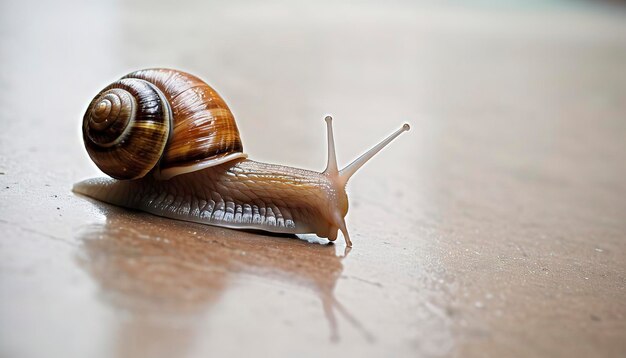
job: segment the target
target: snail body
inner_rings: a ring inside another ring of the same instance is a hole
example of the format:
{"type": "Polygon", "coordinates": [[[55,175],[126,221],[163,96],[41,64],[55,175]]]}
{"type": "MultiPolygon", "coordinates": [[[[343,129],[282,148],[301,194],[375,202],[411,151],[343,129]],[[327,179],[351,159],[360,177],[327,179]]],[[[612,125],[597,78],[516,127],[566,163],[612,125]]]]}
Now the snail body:
{"type": "Polygon", "coordinates": [[[337,168],[331,117],[326,117],[328,141],[328,164],[323,173],[279,165],[262,163],[247,159],[234,118],[227,105],[215,90],[194,76],[180,71],[163,69],[151,69],[134,72],[108,86],[94,98],[83,119],[83,137],[87,151],[98,167],[113,178],[89,179],[75,184],[73,191],[115,205],[136,209],[171,218],[237,229],[253,229],[279,233],[297,234],[312,233],[334,241],[340,229],[348,247],[351,243],[345,222],[349,201],[345,189],[347,181],[360,167],[394,139],[410,127],[406,124],[342,170],[337,168]]]}

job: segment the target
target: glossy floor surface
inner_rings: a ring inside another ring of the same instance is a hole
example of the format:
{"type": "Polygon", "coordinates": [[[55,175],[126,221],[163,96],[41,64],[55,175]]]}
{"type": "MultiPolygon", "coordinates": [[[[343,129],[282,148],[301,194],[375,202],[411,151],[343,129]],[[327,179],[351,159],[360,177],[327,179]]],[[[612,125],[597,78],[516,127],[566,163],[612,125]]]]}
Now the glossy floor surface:
{"type": "Polygon", "coordinates": [[[626,355],[626,20],[622,10],[553,2],[529,9],[514,1],[500,7],[405,3],[340,5],[335,2],[279,4],[180,2],[170,6],[152,2],[34,3],[2,1],[0,9],[0,357],[226,357],[230,356],[371,357],[622,357],[626,355]],[[273,237],[170,220],[109,206],[71,193],[73,182],[102,175],[87,157],[80,136],[80,121],[89,101],[105,85],[132,70],[154,66],[175,67],[197,74],[218,89],[236,114],[246,152],[256,160],[322,170],[326,157],[323,114],[333,112],[339,162],[343,165],[405,121],[413,128],[356,175],[348,185],[351,204],[347,222],[355,247],[346,257],[341,239],[334,246],[313,237],[273,237]]]}

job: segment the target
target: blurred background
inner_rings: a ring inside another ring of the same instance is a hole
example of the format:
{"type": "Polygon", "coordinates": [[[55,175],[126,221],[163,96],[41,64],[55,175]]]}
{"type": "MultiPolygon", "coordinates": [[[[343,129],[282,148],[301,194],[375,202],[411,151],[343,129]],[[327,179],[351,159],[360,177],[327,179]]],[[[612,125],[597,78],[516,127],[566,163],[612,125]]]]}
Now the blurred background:
{"type": "Polygon", "coordinates": [[[625,356],[626,347],[626,8],[618,2],[568,1],[266,1],[176,1],[37,2],[1,0],[0,9],[0,357],[182,357],[258,355],[263,356],[564,356],[625,356]],[[72,183],[101,174],[85,152],[80,134],[82,114],[98,91],[128,72],[147,67],[170,67],[193,73],[218,90],[236,116],[245,151],[256,160],[322,171],[326,158],[324,114],[333,113],[340,167],[405,122],[413,127],[360,172],[348,186],[351,203],[348,224],[356,248],[344,259],[342,245],[322,245],[302,240],[270,237],[162,219],[91,201],[71,193],[72,183]]]}

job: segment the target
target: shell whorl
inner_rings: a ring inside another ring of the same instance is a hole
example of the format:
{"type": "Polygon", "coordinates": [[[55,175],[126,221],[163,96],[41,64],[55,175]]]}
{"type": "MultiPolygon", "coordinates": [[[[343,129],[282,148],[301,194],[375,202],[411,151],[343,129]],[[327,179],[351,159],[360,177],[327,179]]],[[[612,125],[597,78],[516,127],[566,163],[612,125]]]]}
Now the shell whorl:
{"type": "Polygon", "coordinates": [[[91,103],[83,119],[83,136],[87,150],[91,158],[102,171],[118,179],[133,179],[142,177],[154,169],[157,177],[162,179],[216,165],[227,161],[247,157],[243,152],[243,148],[234,117],[225,102],[214,89],[198,78],[185,72],[167,69],[147,69],[130,73],[101,91],[91,103]]]}
{"type": "Polygon", "coordinates": [[[146,81],[135,79],[123,79],[113,83],[100,92],[91,103],[83,119],[83,138],[88,153],[96,165],[104,172],[117,179],[133,179],[142,177],[155,167],[161,157],[168,138],[171,126],[171,110],[162,92],[154,85],[146,81]]]}

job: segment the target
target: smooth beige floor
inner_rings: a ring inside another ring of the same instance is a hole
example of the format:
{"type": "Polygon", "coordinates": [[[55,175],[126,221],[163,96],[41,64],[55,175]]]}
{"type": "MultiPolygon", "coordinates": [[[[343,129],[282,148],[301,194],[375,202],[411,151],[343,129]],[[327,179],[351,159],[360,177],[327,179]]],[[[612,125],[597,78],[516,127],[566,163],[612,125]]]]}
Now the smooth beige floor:
{"type": "Polygon", "coordinates": [[[73,2],[33,3],[1,1],[0,12],[0,357],[210,357],[251,356],[346,357],[626,357],[626,17],[623,10],[556,3],[525,7],[515,2],[495,7],[434,2],[344,5],[333,2],[268,3],[230,2],[212,4],[201,1],[160,5],[153,1],[73,2]],[[102,204],[71,193],[72,183],[101,174],[88,158],[80,138],[80,121],[89,101],[105,85],[132,70],[155,66],[180,68],[203,77],[225,97],[237,117],[246,150],[253,159],[323,170],[326,154],[323,114],[333,112],[340,163],[344,164],[407,120],[413,128],[354,177],[349,186],[351,206],[347,219],[355,247],[345,258],[343,243],[325,246],[323,240],[271,237],[163,219],[102,204]]]}

